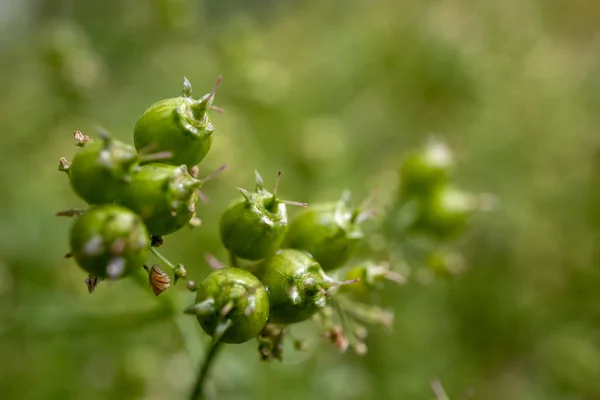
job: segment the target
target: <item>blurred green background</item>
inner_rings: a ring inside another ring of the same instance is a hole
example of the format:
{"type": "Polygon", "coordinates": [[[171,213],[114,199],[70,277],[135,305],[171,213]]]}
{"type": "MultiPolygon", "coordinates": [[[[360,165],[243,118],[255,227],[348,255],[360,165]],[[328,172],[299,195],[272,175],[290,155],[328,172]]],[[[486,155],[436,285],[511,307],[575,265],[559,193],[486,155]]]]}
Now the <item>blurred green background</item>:
{"type": "Polygon", "coordinates": [[[429,380],[439,378],[451,399],[600,399],[600,280],[598,242],[600,230],[599,119],[600,93],[600,4],[590,0],[521,1],[413,0],[204,1],[182,0],[1,0],[0,5],[0,183],[0,399],[185,399],[208,338],[179,310],[194,297],[177,287],[156,298],[129,281],[101,285],[91,297],[86,291],[83,271],[66,258],[70,220],[54,217],[55,211],[84,205],[71,191],[66,177],[57,171],[58,157],[73,158],[73,130],[92,134],[99,125],[130,143],[136,118],[155,100],[179,95],[184,75],[191,80],[196,97],[210,90],[218,74],[224,75],[214,103],[227,111],[212,117],[217,130],[212,151],[201,165],[202,175],[227,162],[231,168],[205,187],[212,201],[198,208],[204,226],[167,237],[162,251],[175,262],[183,262],[195,280],[210,271],[202,256],[206,251],[225,258],[217,233],[218,216],[236,194],[235,186],[253,187],[253,169],[258,169],[270,185],[279,169],[285,173],[279,191],[284,198],[310,202],[335,199],[348,187],[358,202],[377,186],[391,194],[401,158],[433,132],[447,139],[458,155],[457,182],[467,190],[495,193],[501,201],[498,210],[475,218],[466,237],[456,244],[468,261],[468,270],[453,279],[388,288],[381,295],[381,304],[397,312],[392,332],[372,330],[366,357],[338,353],[306,323],[296,331],[308,339],[311,350],[298,354],[289,345],[283,362],[261,363],[254,342],[225,348],[214,369],[210,388],[222,399],[433,399],[429,380]]]}

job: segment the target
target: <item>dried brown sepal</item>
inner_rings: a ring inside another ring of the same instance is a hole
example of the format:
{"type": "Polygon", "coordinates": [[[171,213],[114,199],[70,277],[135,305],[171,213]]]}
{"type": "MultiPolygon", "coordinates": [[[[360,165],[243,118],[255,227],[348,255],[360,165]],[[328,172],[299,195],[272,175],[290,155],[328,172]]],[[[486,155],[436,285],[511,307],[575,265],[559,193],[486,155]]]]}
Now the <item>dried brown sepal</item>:
{"type": "Polygon", "coordinates": [[[97,286],[102,280],[102,279],[96,276],[90,275],[88,275],[88,276],[84,281],[88,289],[88,293],[91,294],[93,293],[97,286]]]}
{"type": "Polygon", "coordinates": [[[156,264],[149,268],[149,283],[155,295],[157,296],[159,295],[170,287],[170,277],[164,272],[156,264]]]}
{"type": "Polygon", "coordinates": [[[79,216],[83,214],[88,210],[85,209],[67,209],[69,210],[64,210],[60,211],[55,214],[56,216],[75,217],[79,216]]]}
{"type": "Polygon", "coordinates": [[[85,135],[81,132],[79,131],[75,131],[73,134],[73,135],[75,139],[78,143],[75,145],[80,146],[82,146],[86,144],[90,140],[89,136],[85,135]]]}
{"type": "Polygon", "coordinates": [[[340,326],[337,325],[332,328],[328,330],[323,333],[323,337],[330,340],[333,343],[340,353],[344,353],[348,349],[349,345],[349,341],[344,334],[340,326]]]}
{"type": "Polygon", "coordinates": [[[189,173],[192,177],[197,178],[198,178],[199,172],[199,168],[196,164],[196,166],[193,166],[189,171],[189,173]]]}
{"type": "Polygon", "coordinates": [[[64,172],[68,172],[69,168],[70,168],[71,164],[65,157],[61,157],[59,160],[59,163],[58,170],[64,172]]]}
{"type": "Polygon", "coordinates": [[[74,254],[70,252],[68,253],[67,253],[62,257],[66,258],[70,258],[74,257],[74,254]]]}
{"type": "Polygon", "coordinates": [[[164,242],[162,236],[151,236],[151,247],[160,247],[164,242]]]}

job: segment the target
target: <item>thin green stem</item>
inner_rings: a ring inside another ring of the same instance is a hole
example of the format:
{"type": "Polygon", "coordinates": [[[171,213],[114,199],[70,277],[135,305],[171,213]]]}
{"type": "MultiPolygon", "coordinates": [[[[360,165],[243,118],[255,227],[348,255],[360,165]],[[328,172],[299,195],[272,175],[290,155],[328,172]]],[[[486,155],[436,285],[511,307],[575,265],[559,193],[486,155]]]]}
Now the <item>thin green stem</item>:
{"type": "MultiPolygon", "coordinates": [[[[198,352],[197,349],[197,344],[192,341],[193,339],[192,335],[187,334],[185,327],[178,314],[180,308],[173,297],[169,296],[161,296],[159,300],[162,304],[162,305],[173,319],[180,337],[186,350],[191,359],[194,359],[198,352]]],[[[148,293],[152,293],[148,289],[147,273],[144,273],[142,269],[140,272],[133,274],[133,280],[141,286],[145,288],[148,293]]],[[[156,256],[162,259],[162,255],[158,255],[156,256]]]]}
{"type": "Polygon", "coordinates": [[[150,247],[151,252],[165,264],[169,267],[174,271],[177,269],[173,263],[172,263],[165,257],[154,247],[150,247]]]}
{"type": "Polygon", "coordinates": [[[230,265],[233,267],[239,267],[239,263],[237,258],[233,252],[229,252],[229,257],[230,265]]]}
{"type": "Polygon", "coordinates": [[[211,342],[207,353],[201,365],[199,374],[190,397],[190,400],[200,400],[204,399],[204,385],[209,371],[215,359],[215,357],[218,351],[222,346],[222,342],[218,341],[214,342],[211,342]]]}

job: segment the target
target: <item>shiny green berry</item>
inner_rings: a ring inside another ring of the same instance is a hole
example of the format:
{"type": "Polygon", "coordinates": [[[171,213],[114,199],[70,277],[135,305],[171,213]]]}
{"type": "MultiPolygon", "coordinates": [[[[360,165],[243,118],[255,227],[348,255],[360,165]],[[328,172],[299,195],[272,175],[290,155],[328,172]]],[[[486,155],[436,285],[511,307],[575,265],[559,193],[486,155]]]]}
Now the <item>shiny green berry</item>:
{"type": "Polygon", "coordinates": [[[140,217],[126,208],[116,205],[102,205],[91,208],[75,219],[70,232],[70,239],[71,253],[79,265],[93,276],[115,279],[129,274],[138,268],[142,268],[148,252],[150,237],[140,217]]]}
{"type": "Polygon", "coordinates": [[[140,166],[131,176],[130,181],[120,194],[117,202],[131,209],[140,215],[151,235],[158,236],[170,234],[184,227],[194,215],[198,196],[196,192],[202,185],[202,181],[194,178],[189,174],[186,165],[176,166],[155,162],[140,166]]]}
{"type": "Polygon", "coordinates": [[[464,231],[471,215],[478,209],[479,205],[476,197],[470,194],[451,186],[443,186],[436,189],[429,197],[421,199],[418,204],[418,209],[416,219],[411,230],[439,239],[450,239],[455,237],[464,231]]]}
{"type": "Polygon", "coordinates": [[[263,329],[269,316],[269,298],[266,290],[262,283],[253,275],[249,272],[238,268],[228,267],[211,272],[197,287],[196,304],[186,309],[186,313],[195,315],[203,330],[212,337],[219,337],[219,340],[225,343],[241,343],[256,337],[263,329]]]}
{"type": "Polygon", "coordinates": [[[112,203],[126,186],[136,165],[139,163],[140,159],[134,148],[120,141],[113,139],[106,134],[102,135],[101,140],[91,140],[79,132],[75,132],[75,136],[79,141],[80,149],[70,164],[65,159],[61,159],[60,169],[67,172],[72,187],[76,194],[90,204],[97,204],[112,203]]]}
{"type": "Polygon", "coordinates": [[[446,183],[451,170],[453,166],[453,157],[451,152],[447,145],[440,141],[432,138],[425,146],[409,155],[402,165],[400,171],[401,194],[402,198],[408,198],[414,196],[426,195],[430,193],[440,186],[446,183]]]}
{"type": "Polygon", "coordinates": [[[325,273],[317,261],[306,252],[294,249],[280,249],[274,256],[261,262],[256,272],[257,276],[267,289],[270,300],[270,308],[269,322],[283,324],[289,324],[303,321],[311,317],[317,312],[325,307],[327,303],[327,289],[336,285],[325,273]]]}
{"type": "Polygon", "coordinates": [[[214,127],[207,112],[210,109],[219,109],[211,105],[216,90],[221,80],[220,75],[212,91],[198,100],[193,99],[191,85],[188,80],[184,78],[184,90],[180,97],[164,99],[152,104],[139,118],[134,129],[134,141],[136,149],[140,151],[147,149],[158,152],[167,152],[171,154],[171,158],[166,158],[162,161],[176,166],[185,165],[191,168],[202,161],[210,149],[213,138],[214,127]]]}
{"type": "Polygon", "coordinates": [[[289,247],[306,251],[312,255],[325,271],[333,270],[345,264],[351,257],[364,235],[359,225],[366,215],[359,209],[352,209],[349,205],[349,197],[346,192],[338,202],[325,203],[313,205],[300,213],[291,221],[286,238],[285,244],[289,247]]]}
{"type": "Polygon", "coordinates": [[[427,256],[426,265],[431,272],[440,277],[449,277],[458,274],[464,270],[465,266],[465,260],[461,254],[451,251],[443,249],[439,249],[432,252],[427,256]]]}
{"type": "Polygon", "coordinates": [[[257,187],[255,192],[250,192],[242,188],[238,188],[242,195],[241,199],[235,201],[223,214],[219,223],[221,241],[233,256],[249,260],[257,260],[269,257],[277,251],[283,242],[288,225],[286,204],[295,204],[305,206],[305,204],[279,200],[276,195],[281,172],[278,176],[273,194],[264,189],[261,176],[257,174],[257,187]]]}

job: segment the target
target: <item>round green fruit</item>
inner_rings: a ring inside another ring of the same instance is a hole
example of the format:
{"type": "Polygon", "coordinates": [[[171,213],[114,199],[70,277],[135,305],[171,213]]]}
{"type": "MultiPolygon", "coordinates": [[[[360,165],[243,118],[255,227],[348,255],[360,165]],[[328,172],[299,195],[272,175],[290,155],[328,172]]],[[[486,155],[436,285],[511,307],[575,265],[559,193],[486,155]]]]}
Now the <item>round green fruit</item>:
{"type": "Polygon", "coordinates": [[[456,237],[464,231],[470,217],[477,208],[477,202],[474,196],[451,186],[442,186],[433,192],[430,197],[419,200],[417,217],[413,227],[414,231],[420,232],[438,239],[450,239],[456,237]]]}
{"type": "Polygon", "coordinates": [[[343,196],[341,200],[337,202],[317,204],[311,206],[297,215],[290,223],[285,242],[288,247],[306,251],[312,255],[325,271],[333,270],[345,264],[351,257],[355,249],[364,237],[363,233],[359,225],[361,212],[357,209],[350,209],[348,202],[348,196],[343,196]]]}
{"type": "Polygon", "coordinates": [[[134,129],[134,141],[137,151],[167,152],[171,154],[171,158],[164,158],[163,162],[178,166],[183,165],[190,167],[194,166],[202,161],[210,149],[213,139],[214,127],[207,112],[210,109],[217,109],[211,105],[215,91],[221,79],[220,75],[213,90],[198,100],[192,98],[191,86],[188,80],[184,79],[184,90],[180,97],[161,100],[151,105],[139,118],[134,129]]]}
{"type": "Polygon", "coordinates": [[[416,196],[428,195],[438,187],[446,183],[451,170],[453,166],[453,158],[450,149],[442,142],[437,140],[431,139],[424,147],[409,155],[402,165],[400,170],[401,196],[405,198],[416,196]]]}
{"type": "Polygon", "coordinates": [[[149,235],[141,219],[133,212],[123,207],[115,205],[103,205],[91,208],[75,219],[70,232],[70,240],[71,252],[78,264],[90,274],[98,277],[115,279],[129,274],[138,268],[142,268],[147,256],[149,245],[149,235]]]}
{"type": "Polygon", "coordinates": [[[311,317],[317,312],[325,307],[327,303],[327,297],[326,290],[335,284],[324,272],[320,265],[306,252],[294,249],[280,249],[275,255],[264,261],[258,266],[257,275],[268,291],[270,300],[270,309],[269,322],[281,324],[289,324],[303,321],[311,317]]]}
{"type": "MultiPolygon", "coordinates": [[[[225,210],[219,222],[220,237],[223,244],[234,256],[249,260],[259,260],[273,255],[280,247],[284,239],[288,223],[287,217],[286,202],[279,200],[276,195],[280,175],[279,173],[273,194],[264,189],[261,176],[257,174],[257,187],[255,192],[250,192],[242,188],[238,188],[242,195],[241,199],[234,201],[230,207],[225,210]]],[[[306,204],[294,203],[304,206],[306,204]]]]}
{"type": "Polygon", "coordinates": [[[76,194],[90,204],[102,204],[114,202],[122,190],[126,187],[135,167],[140,161],[134,147],[104,135],[101,140],[87,140],[80,143],[81,148],[76,154],[70,165],[62,167],[68,174],[71,185],[76,194]]]}
{"type": "Polygon", "coordinates": [[[222,269],[211,272],[200,284],[197,291],[196,304],[186,310],[186,312],[195,315],[203,330],[210,336],[216,336],[220,325],[226,324],[227,329],[219,335],[219,340],[225,343],[243,343],[257,336],[263,329],[269,316],[269,298],[266,290],[262,283],[253,275],[249,272],[238,268],[227,267],[222,269]]]}
{"type": "Polygon", "coordinates": [[[118,203],[131,209],[140,215],[149,232],[153,236],[163,236],[174,232],[185,226],[194,215],[198,196],[196,192],[202,185],[202,181],[194,178],[189,174],[186,165],[176,166],[155,162],[140,166],[131,176],[131,180],[118,197],[118,203]]]}

